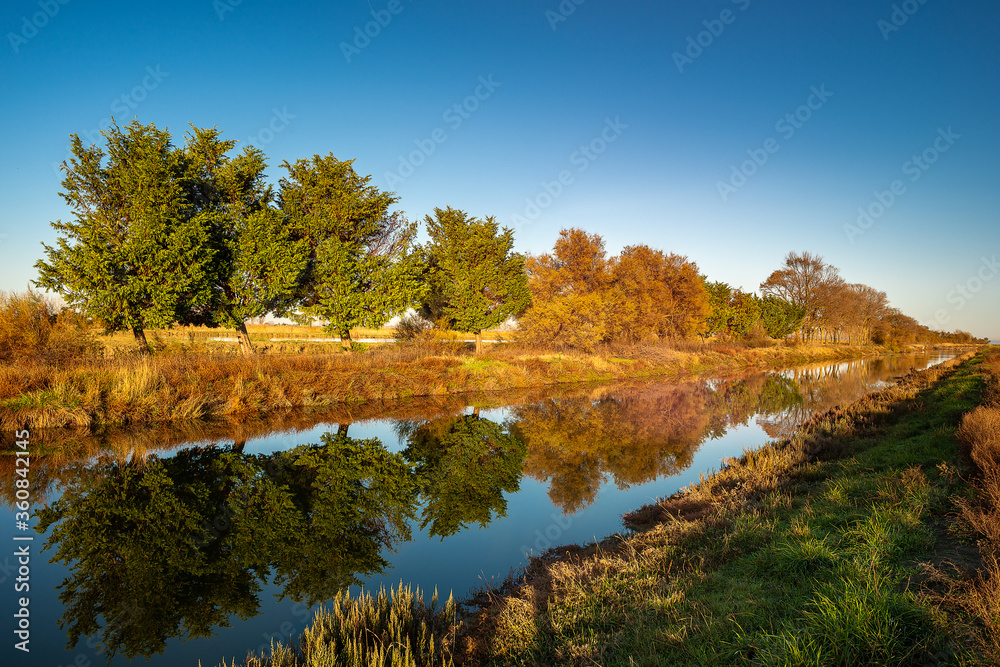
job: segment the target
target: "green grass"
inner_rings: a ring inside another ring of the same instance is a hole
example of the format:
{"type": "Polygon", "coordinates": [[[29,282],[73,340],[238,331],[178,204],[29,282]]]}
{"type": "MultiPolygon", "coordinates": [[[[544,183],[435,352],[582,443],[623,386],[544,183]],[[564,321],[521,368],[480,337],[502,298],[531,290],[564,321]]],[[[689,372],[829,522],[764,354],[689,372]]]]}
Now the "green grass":
{"type": "Polygon", "coordinates": [[[711,665],[889,665],[976,662],[977,656],[962,640],[968,630],[963,618],[950,615],[928,600],[915,582],[922,562],[933,561],[940,536],[932,526],[954,510],[948,496],[962,490],[939,474],[938,464],[957,460],[955,430],[963,413],[976,406],[983,384],[975,363],[967,363],[949,377],[927,389],[867,403],[864,410],[814,425],[812,432],[822,438],[827,451],[783,471],[773,471],[782,481],[762,483],[760,469],[744,476],[744,486],[713,487],[718,511],[703,521],[670,521],[616,543],[608,542],[590,558],[542,567],[528,578],[529,585],[498,605],[486,627],[487,638],[476,637],[475,662],[490,664],[711,665]]]}

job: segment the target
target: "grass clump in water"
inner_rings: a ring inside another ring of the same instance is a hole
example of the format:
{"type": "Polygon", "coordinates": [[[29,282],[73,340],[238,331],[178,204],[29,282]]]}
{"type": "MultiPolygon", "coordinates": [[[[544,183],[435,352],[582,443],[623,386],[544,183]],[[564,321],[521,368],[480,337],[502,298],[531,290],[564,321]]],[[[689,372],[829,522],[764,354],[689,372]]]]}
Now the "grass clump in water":
{"type": "MultiPolygon", "coordinates": [[[[274,643],[268,656],[250,655],[243,664],[247,667],[445,667],[452,665],[452,648],[457,607],[451,595],[440,609],[437,593],[433,595],[430,605],[426,605],[420,591],[401,584],[397,589],[380,590],[374,595],[363,592],[353,599],[348,593],[340,594],[330,603],[317,612],[311,626],[304,631],[297,646],[274,643]]],[[[228,667],[224,660],[221,667],[228,667]]]]}

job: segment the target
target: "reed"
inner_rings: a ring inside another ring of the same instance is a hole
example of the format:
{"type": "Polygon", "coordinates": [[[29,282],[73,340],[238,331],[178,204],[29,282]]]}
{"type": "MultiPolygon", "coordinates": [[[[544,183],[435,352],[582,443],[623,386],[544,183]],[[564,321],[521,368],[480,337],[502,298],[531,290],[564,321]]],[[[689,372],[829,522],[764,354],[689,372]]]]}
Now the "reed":
{"type": "MultiPolygon", "coordinates": [[[[400,584],[398,588],[387,591],[381,589],[373,595],[363,591],[357,598],[343,593],[317,612],[311,624],[303,633],[295,646],[275,642],[267,655],[250,655],[241,664],[247,667],[325,667],[333,665],[345,667],[450,667],[453,663],[452,654],[458,607],[451,596],[440,608],[436,591],[427,605],[420,591],[400,584]]],[[[236,660],[228,664],[224,660],[221,667],[236,667],[236,660]]]]}

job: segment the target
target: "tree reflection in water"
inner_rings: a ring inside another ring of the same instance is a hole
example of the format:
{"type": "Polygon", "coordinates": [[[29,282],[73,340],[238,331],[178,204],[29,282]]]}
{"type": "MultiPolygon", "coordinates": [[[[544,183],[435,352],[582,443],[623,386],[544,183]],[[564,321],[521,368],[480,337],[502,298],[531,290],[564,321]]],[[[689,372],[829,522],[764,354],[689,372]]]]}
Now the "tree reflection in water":
{"type": "Polygon", "coordinates": [[[513,493],[519,490],[526,450],[523,442],[506,431],[500,424],[474,414],[433,420],[421,423],[401,423],[396,431],[408,435],[408,446],[403,455],[415,464],[422,483],[423,508],[421,519],[421,528],[442,539],[474,523],[484,527],[496,517],[506,517],[507,502],[504,493],[513,493]]]}
{"type": "Polygon", "coordinates": [[[744,423],[763,410],[782,410],[802,400],[793,384],[778,376],[758,376],[743,380],[681,385],[652,385],[596,391],[591,397],[574,399],[554,399],[534,405],[514,408],[509,424],[510,430],[524,441],[529,450],[524,473],[549,485],[549,499],[567,514],[577,512],[595,501],[600,487],[609,477],[621,489],[679,473],[690,466],[694,454],[705,439],[720,436],[735,425],[744,423]]]}
{"type": "Polygon", "coordinates": [[[60,625],[67,630],[70,648],[87,635],[100,635],[100,651],[109,657],[118,653],[131,657],[161,653],[169,639],[212,636],[215,627],[227,627],[232,616],[246,619],[258,614],[261,588],[272,572],[288,597],[311,604],[334,596],[338,591],[388,566],[382,551],[410,537],[408,524],[419,488],[417,474],[401,455],[389,453],[378,440],[359,440],[325,435],[321,445],[308,445],[272,455],[248,455],[225,448],[191,448],[164,459],[154,457],[144,462],[103,460],[90,465],[58,499],[40,513],[40,531],[53,527],[45,548],[55,549],[53,560],[66,564],[71,572],[59,587],[64,610],[60,625]]]}

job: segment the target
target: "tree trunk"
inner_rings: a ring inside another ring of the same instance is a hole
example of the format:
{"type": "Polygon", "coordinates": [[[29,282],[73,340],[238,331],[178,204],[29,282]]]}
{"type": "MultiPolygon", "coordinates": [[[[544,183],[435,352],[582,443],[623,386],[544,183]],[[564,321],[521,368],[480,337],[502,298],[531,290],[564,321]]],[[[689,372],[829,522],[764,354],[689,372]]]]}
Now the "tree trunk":
{"type": "Polygon", "coordinates": [[[247,441],[245,437],[244,439],[234,442],[233,448],[233,452],[240,454],[244,453],[244,449],[247,441]]]}
{"type": "Polygon", "coordinates": [[[132,331],[141,354],[148,355],[149,351],[147,340],[144,331],[142,327],[133,327],[132,331]]]}
{"type": "Polygon", "coordinates": [[[344,349],[353,350],[353,341],[349,330],[343,330],[340,334],[341,343],[344,349]]]}
{"type": "Polygon", "coordinates": [[[475,335],[475,354],[477,355],[481,354],[483,346],[482,336],[482,332],[478,331],[475,335]]]}
{"type": "Polygon", "coordinates": [[[347,436],[348,430],[350,425],[350,421],[346,423],[338,423],[338,428],[336,434],[338,436],[347,436]]]}
{"type": "Polygon", "coordinates": [[[241,321],[237,328],[241,353],[244,356],[250,356],[255,354],[255,351],[249,337],[245,322],[241,321]]]}

